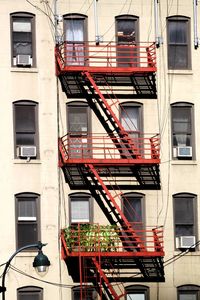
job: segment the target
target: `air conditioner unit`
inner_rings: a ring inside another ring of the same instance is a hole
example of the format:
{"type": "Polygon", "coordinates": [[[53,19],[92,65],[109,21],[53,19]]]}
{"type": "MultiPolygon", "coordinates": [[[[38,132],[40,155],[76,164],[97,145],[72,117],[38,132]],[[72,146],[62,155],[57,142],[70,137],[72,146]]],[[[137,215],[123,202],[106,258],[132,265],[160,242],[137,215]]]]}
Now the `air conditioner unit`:
{"type": "Polygon", "coordinates": [[[29,55],[19,54],[21,55],[17,55],[16,58],[16,65],[19,66],[31,66],[32,64],[32,59],[30,55],[29,55]]]}
{"type": "Polygon", "coordinates": [[[195,248],[196,238],[195,236],[179,236],[178,239],[178,243],[177,248],[182,249],[195,248]]]}
{"type": "Polygon", "coordinates": [[[36,157],[37,153],[36,150],[36,146],[19,146],[17,149],[17,156],[23,158],[27,158],[36,157]]]}
{"type": "Polygon", "coordinates": [[[186,158],[188,157],[192,157],[192,147],[190,146],[178,146],[177,149],[177,157],[183,158],[186,157],[186,158]]]}

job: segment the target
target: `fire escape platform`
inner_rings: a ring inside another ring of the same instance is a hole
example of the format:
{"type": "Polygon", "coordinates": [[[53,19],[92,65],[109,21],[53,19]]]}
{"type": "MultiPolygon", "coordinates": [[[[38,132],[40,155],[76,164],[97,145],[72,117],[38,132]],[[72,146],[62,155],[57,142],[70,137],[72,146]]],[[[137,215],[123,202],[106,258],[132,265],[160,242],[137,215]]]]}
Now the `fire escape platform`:
{"type": "Polygon", "coordinates": [[[90,42],[82,44],[71,45],[66,42],[65,43],[58,45],[55,50],[56,62],[56,71],[61,83],[63,90],[69,98],[80,98],[84,97],[85,90],[87,90],[87,83],[83,77],[86,72],[90,73],[102,91],[102,94],[106,97],[108,96],[104,88],[110,86],[117,97],[130,99],[133,98],[147,98],[156,99],[157,97],[155,74],[157,70],[156,63],[156,48],[154,43],[140,43],[134,44],[118,45],[113,42],[97,44],[90,42]]]}
{"type": "MultiPolygon", "coordinates": [[[[106,275],[110,283],[111,282],[137,282],[141,281],[152,282],[164,282],[163,259],[164,256],[162,230],[160,229],[146,230],[142,232],[138,231],[138,235],[142,235],[144,240],[145,248],[138,252],[138,248],[134,241],[130,239],[127,246],[123,244],[124,232],[121,236],[121,231],[113,228],[110,230],[105,226],[103,229],[102,226],[91,227],[98,230],[80,230],[81,224],[77,231],[71,228],[70,239],[69,236],[69,230],[63,230],[61,234],[62,250],[62,256],[68,268],[70,274],[76,283],[80,280],[79,274],[80,270],[80,265],[84,263],[84,269],[89,272],[90,276],[94,275],[92,271],[94,267],[91,261],[95,260],[99,262],[100,267],[106,275]],[[113,276],[116,270],[118,276],[113,276]],[[126,251],[126,246],[128,247],[126,251]]],[[[89,277],[87,276],[87,282],[89,277]]]]}
{"type": "Polygon", "coordinates": [[[91,163],[98,172],[99,176],[103,178],[108,189],[117,186],[123,189],[130,189],[160,189],[160,178],[159,165],[160,161],[159,154],[159,138],[158,136],[135,139],[129,143],[118,143],[118,148],[109,136],[93,135],[85,137],[81,137],[66,135],[59,140],[60,160],[60,167],[62,168],[65,178],[71,189],[75,189],[79,188],[84,189],[88,189],[88,180],[85,179],[92,175],[91,174],[87,166],[91,163]]]}

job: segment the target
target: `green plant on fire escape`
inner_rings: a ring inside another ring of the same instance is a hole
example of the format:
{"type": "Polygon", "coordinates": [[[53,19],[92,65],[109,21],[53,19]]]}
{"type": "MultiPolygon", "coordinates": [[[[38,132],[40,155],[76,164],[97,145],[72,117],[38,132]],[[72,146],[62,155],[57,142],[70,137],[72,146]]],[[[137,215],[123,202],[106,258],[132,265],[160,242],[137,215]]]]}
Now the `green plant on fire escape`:
{"type": "Polygon", "coordinates": [[[70,252],[73,251],[90,251],[94,252],[98,251],[105,252],[118,251],[120,243],[117,226],[113,225],[109,225],[87,224],[80,224],[78,225],[71,225],[64,229],[64,235],[67,246],[70,252]]]}

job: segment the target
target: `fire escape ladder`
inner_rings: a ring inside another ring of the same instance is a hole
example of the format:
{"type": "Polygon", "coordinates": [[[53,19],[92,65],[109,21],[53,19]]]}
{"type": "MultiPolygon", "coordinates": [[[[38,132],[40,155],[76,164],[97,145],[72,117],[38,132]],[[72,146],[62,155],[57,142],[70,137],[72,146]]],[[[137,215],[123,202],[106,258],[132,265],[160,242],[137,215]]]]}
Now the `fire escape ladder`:
{"type": "Polygon", "coordinates": [[[103,285],[105,289],[110,300],[118,300],[125,295],[124,294],[118,295],[113,287],[114,286],[110,283],[108,278],[105,273],[101,267],[100,263],[98,262],[96,258],[92,258],[92,260],[96,268],[97,269],[100,276],[103,281],[103,285]]]}
{"type": "Polygon", "coordinates": [[[90,172],[90,179],[93,181],[91,182],[88,178],[85,173],[84,179],[87,185],[89,190],[93,197],[96,201],[99,206],[111,225],[116,225],[116,223],[123,225],[119,214],[116,210],[115,208],[109,200],[101,185],[99,184],[97,179],[95,178],[94,174],[90,172]],[[109,210],[106,206],[102,200],[102,196],[105,201],[109,208],[109,210]]]}
{"type": "MultiPolygon", "coordinates": [[[[116,116],[114,112],[111,108],[111,105],[108,104],[108,102],[98,87],[95,81],[89,72],[83,72],[83,76],[85,76],[85,81],[89,81],[89,88],[102,110],[105,114],[107,118],[103,124],[102,122],[103,127],[105,122],[109,122],[111,123],[113,127],[115,132],[117,133],[119,137],[119,141],[114,139],[112,139],[116,146],[119,150],[120,152],[121,147],[125,148],[126,147],[128,149],[129,155],[131,154],[133,158],[137,158],[141,157],[139,150],[134,144],[132,139],[129,136],[129,135],[122,125],[118,118],[116,116]]],[[[109,130],[108,134],[111,135],[111,139],[113,137],[111,132],[109,130]]],[[[103,128],[107,129],[107,126],[103,128]]]]}
{"type": "MultiPolygon", "coordinates": [[[[118,221],[122,227],[125,232],[123,232],[127,235],[124,237],[127,243],[127,239],[131,240],[133,242],[134,240],[135,247],[134,249],[138,251],[144,251],[146,250],[144,244],[140,238],[135,232],[131,225],[121,210],[114,197],[110,192],[97,172],[92,164],[88,164],[87,163],[86,168],[87,166],[90,172],[90,177],[92,173],[93,174],[98,182],[98,187],[102,186],[101,187],[101,190],[100,188],[101,194],[104,198],[111,209],[110,213],[114,213],[114,214],[117,218],[118,221]]],[[[121,241],[124,242],[124,241],[125,240],[121,241]]]]}

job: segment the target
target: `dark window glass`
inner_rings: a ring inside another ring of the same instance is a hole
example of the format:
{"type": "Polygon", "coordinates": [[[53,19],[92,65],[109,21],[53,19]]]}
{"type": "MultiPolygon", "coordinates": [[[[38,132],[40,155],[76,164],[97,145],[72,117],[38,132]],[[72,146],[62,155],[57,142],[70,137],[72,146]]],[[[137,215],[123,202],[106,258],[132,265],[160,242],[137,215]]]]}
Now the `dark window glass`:
{"type": "Polygon", "coordinates": [[[34,194],[30,194],[26,193],[28,194],[20,194],[16,195],[16,208],[17,230],[17,248],[19,248],[23,246],[28,244],[37,243],[39,239],[40,234],[39,231],[39,199],[38,195],[34,194]]]}
{"type": "Polygon", "coordinates": [[[190,27],[189,18],[176,16],[177,17],[172,17],[168,18],[168,63],[169,69],[189,69],[191,65],[190,60],[190,27]]]}
{"type": "Polygon", "coordinates": [[[16,115],[16,130],[19,131],[24,131],[31,132],[35,131],[35,105],[16,105],[15,111],[16,115]]]}
{"type": "Polygon", "coordinates": [[[20,146],[36,146],[37,148],[37,157],[39,152],[38,145],[38,134],[37,113],[37,103],[26,101],[20,101],[14,103],[14,119],[15,141],[15,156],[19,157],[17,153],[19,145],[20,146]]]}
{"type": "Polygon", "coordinates": [[[143,122],[142,109],[142,105],[138,103],[122,103],[120,106],[120,117],[121,123],[125,130],[134,138],[139,137],[143,130],[143,122]]]}
{"type": "Polygon", "coordinates": [[[134,285],[132,286],[126,287],[126,298],[124,299],[129,300],[149,300],[149,288],[145,286],[141,285],[134,285]]]}
{"type": "Polygon", "coordinates": [[[184,236],[196,236],[196,198],[194,195],[190,194],[178,194],[173,197],[174,201],[174,212],[175,232],[175,237],[184,236]]]}
{"type": "Polygon", "coordinates": [[[172,137],[173,157],[175,158],[179,158],[190,159],[194,158],[193,136],[193,105],[192,105],[185,103],[178,103],[172,105],[172,137]],[[192,147],[191,150],[191,156],[179,157],[177,153],[178,147],[192,147]]]}
{"type": "Polygon", "coordinates": [[[83,107],[77,106],[69,106],[68,109],[68,115],[69,133],[72,134],[77,134],[75,133],[82,134],[87,134],[88,130],[88,108],[87,106],[83,107]]]}
{"type": "Polygon", "coordinates": [[[137,49],[135,45],[138,41],[138,35],[139,37],[138,28],[138,17],[129,15],[123,15],[121,16],[117,16],[116,19],[116,29],[117,45],[118,43],[117,50],[117,58],[118,66],[121,67],[136,67],[137,65],[138,60],[137,55],[138,57],[137,49]]]}
{"type": "Polygon", "coordinates": [[[81,289],[82,291],[82,299],[87,300],[92,300],[97,299],[97,293],[94,288],[90,287],[86,287],[82,286],[82,290],[80,287],[76,287],[72,289],[72,300],[80,300],[81,298],[81,289]]]}
{"type": "Polygon", "coordinates": [[[42,289],[37,287],[33,287],[29,286],[31,287],[27,287],[19,288],[17,291],[17,300],[41,300],[43,299],[42,294],[42,289]]]}
{"type": "Polygon", "coordinates": [[[145,220],[144,213],[144,197],[142,194],[134,193],[127,193],[122,196],[123,201],[123,210],[124,214],[127,219],[131,224],[134,229],[139,236],[143,236],[144,234],[144,224],[145,220]]]}
{"type": "Polygon", "coordinates": [[[35,19],[34,15],[26,13],[13,13],[15,14],[11,14],[11,18],[12,38],[12,65],[16,66],[25,67],[30,66],[28,67],[35,65],[35,49],[34,45],[35,37],[35,29],[34,31],[35,25],[35,19]]]}
{"type": "Polygon", "coordinates": [[[177,290],[178,296],[178,300],[199,300],[200,298],[200,287],[195,285],[183,285],[185,286],[178,287],[177,290]]]}
{"type": "Polygon", "coordinates": [[[32,36],[31,19],[29,18],[13,18],[13,56],[17,56],[19,54],[25,54],[33,56],[32,55],[32,36]]]}
{"type": "Polygon", "coordinates": [[[90,157],[91,155],[91,138],[87,137],[89,132],[91,132],[90,123],[91,125],[91,119],[90,110],[87,104],[83,102],[74,102],[67,105],[67,107],[68,125],[67,123],[69,138],[69,152],[70,156],[75,158],[84,157],[90,157]]]}
{"type": "MultiPolygon", "coordinates": [[[[142,139],[140,139],[141,135],[143,138],[142,132],[143,134],[143,119],[142,104],[138,103],[128,102],[124,103],[120,103],[120,120],[122,125],[129,135],[133,140],[134,146],[141,150],[141,154],[143,150],[144,149],[142,139]]],[[[123,152],[128,156],[130,155],[125,148],[123,152]]]]}

